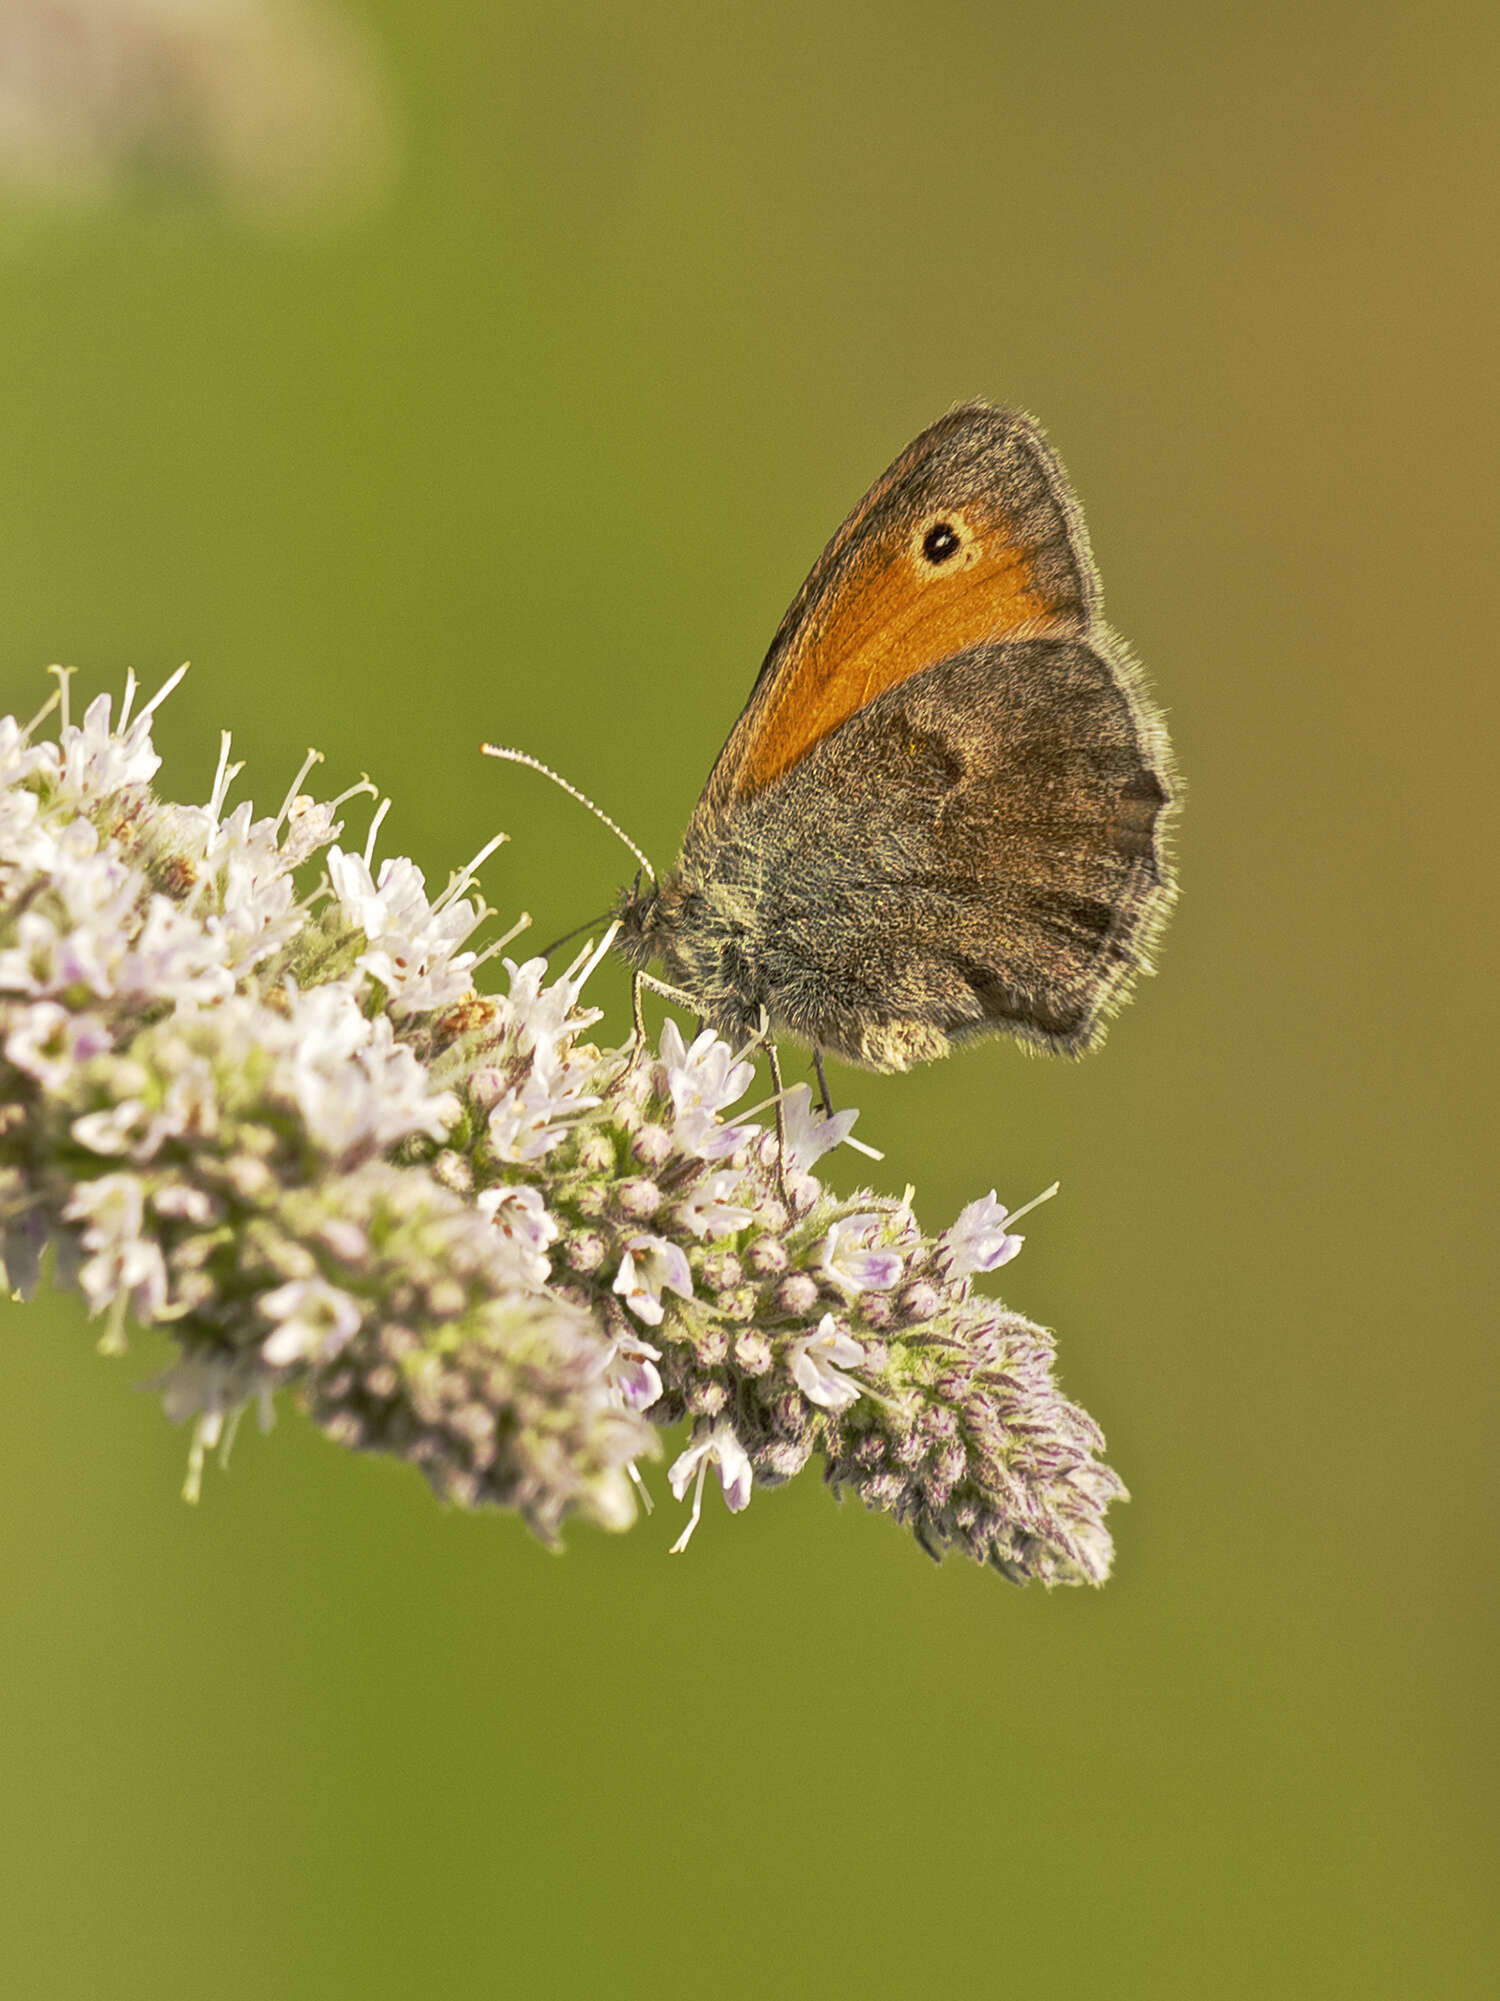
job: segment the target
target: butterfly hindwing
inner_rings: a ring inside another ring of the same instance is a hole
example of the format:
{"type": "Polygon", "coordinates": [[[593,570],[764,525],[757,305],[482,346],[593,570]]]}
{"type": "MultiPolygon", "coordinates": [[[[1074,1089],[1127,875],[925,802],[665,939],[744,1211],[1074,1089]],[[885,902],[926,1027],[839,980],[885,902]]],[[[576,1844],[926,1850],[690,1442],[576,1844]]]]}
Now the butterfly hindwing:
{"type": "Polygon", "coordinates": [[[885,691],[830,733],[770,787],[733,804],[719,830],[700,829],[683,859],[693,878],[743,885],[756,904],[754,981],[776,997],[776,1016],[791,1031],[860,1063],[899,1068],[985,1029],[1004,1029],[1038,1045],[1069,1052],[1088,1046],[1146,956],[1171,895],[1160,839],[1169,790],[1164,738],[1122,665],[1102,644],[1055,636],[974,647],[885,691]]]}

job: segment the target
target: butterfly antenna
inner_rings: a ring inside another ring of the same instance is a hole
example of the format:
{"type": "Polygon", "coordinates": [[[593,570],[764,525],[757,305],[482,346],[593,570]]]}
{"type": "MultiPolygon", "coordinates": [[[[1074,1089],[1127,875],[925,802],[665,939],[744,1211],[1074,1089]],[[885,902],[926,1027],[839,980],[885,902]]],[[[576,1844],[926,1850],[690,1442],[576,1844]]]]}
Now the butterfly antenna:
{"type": "Polygon", "coordinates": [[[609,921],[611,913],[607,912],[572,929],[540,950],[539,956],[546,959],[562,945],[583,934],[609,921]]]}
{"type": "Polygon", "coordinates": [[[582,805],[617,836],[639,862],[654,886],[657,880],[655,872],[648,858],[615,821],[580,790],[538,759],[516,748],[496,745],[486,742],[481,745],[482,754],[522,765],[541,773],[582,805]]]}

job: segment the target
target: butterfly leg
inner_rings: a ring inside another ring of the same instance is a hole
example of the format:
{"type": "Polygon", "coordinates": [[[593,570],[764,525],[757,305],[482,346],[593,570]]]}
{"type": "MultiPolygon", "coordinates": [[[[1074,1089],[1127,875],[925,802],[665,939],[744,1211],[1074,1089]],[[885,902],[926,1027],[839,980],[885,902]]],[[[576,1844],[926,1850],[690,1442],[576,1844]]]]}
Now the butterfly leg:
{"type": "Polygon", "coordinates": [[[694,996],[642,972],[633,974],[632,987],[633,1039],[638,1043],[644,1043],[646,1038],[641,995],[648,989],[674,1004],[695,1010],[697,1004],[694,996]]]}
{"type": "Polygon", "coordinates": [[[787,1180],[787,1161],[788,1139],[784,1099],[784,1087],[778,1051],[770,1035],[770,1021],[766,1010],[762,1006],[759,1033],[763,1038],[773,1087],[778,1148],[777,1159],[777,1179],[780,1193],[789,1210],[791,1206],[787,1180]]]}
{"type": "Polygon", "coordinates": [[[821,1109],[825,1117],[832,1117],[834,1109],[832,1105],[830,1092],[826,1076],[821,1049],[816,1047],[813,1052],[815,1068],[819,1086],[821,1102],[821,1109]]]}

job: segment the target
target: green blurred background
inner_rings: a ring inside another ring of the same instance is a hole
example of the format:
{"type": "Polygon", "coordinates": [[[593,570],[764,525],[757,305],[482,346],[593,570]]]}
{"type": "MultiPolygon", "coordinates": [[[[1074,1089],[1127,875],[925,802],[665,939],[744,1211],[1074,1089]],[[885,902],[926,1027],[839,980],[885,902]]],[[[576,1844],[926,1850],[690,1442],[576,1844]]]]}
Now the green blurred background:
{"type": "MultiPolygon", "coordinates": [[[[273,807],[309,743],[333,792],[368,768],[396,798],[385,838],[440,880],[500,825],[513,832],[485,886],[547,937],[603,907],[630,866],[605,833],[534,776],[477,757],[487,734],[554,761],[665,860],[786,603],[840,517],[908,437],[959,397],[982,394],[1041,415],[1084,497],[1113,619],[1149,665],[1188,779],[1180,904],[1160,965],[1099,1056],[1070,1067],[988,1045],[907,1078],[833,1078],[932,1228],[993,1184],[1014,1204],[1059,1177],[1005,1290],[1058,1331],[1064,1386],[1100,1418],[1135,1500],[1116,1514],[1118,1574],[1101,1593],[1022,1593],[956,1562],[935,1570],[899,1530],[800,1481],[731,1521],[714,1495],[689,1557],[668,1562],[672,1508],[619,1541],[579,1528],[557,1561],[507,1519],[443,1515],[414,1474],[338,1454],[290,1412],[188,1511],[178,1498],[185,1442],[140,1388],[158,1351],[103,1363],[76,1297],[2,1309],[0,1992],[39,1997],[1041,1993],[1119,1997],[1470,1997],[1494,1991],[1494,1329],[1479,1148],[1493,975],[1493,616],[1476,583],[1493,562],[1498,39],[1492,6],[899,5],[381,5],[357,8],[385,94],[386,163],[328,214],[242,199],[188,141],[136,141],[114,188],[77,201],[9,185],[0,217],[0,710],[36,708],[48,660],[76,660],[83,692],[195,662],[159,727],[170,796],[203,799],[227,725],[258,804],[273,807]]],[[[623,977],[608,970],[596,992],[622,1023],[623,977]]]]}

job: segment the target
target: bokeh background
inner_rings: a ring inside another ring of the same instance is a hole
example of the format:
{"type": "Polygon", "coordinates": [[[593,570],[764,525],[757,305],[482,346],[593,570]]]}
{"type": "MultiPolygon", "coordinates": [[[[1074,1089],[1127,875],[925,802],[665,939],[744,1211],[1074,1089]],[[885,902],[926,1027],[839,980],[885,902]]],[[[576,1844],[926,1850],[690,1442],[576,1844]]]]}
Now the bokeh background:
{"type": "MultiPolygon", "coordinates": [[[[1102,1420],[1134,1501],[1116,1514],[1118,1574],[1101,1593],[1022,1593],[955,1562],[936,1570],[892,1524],[834,1504],[811,1475],[730,1520],[714,1495],[688,1558],[669,1562],[673,1508],[619,1540],[578,1528],[558,1561],[507,1519],[442,1514],[412,1473],[338,1454],[289,1411],[187,1510],[178,1498],[185,1442],[142,1389],[156,1351],[101,1362],[76,1297],[1,1308],[0,1989],[40,1997],[795,1994],[1470,1998],[1494,1990],[1495,1350],[1490,1185],[1482,1167],[1492,943],[1497,12],[1478,5],[898,4],[364,4],[313,14],[265,0],[2,0],[0,44],[0,711],[38,707],[48,660],[78,662],[81,693],[195,662],[159,727],[171,795],[204,798],[224,725],[268,806],[312,743],[331,792],[368,769],[396,799],[386,838],[440,880],[501,825],[513,832],[485,886],[547,937],[603,908],[630,866],[605,833],[534,776],[477,757],[488,734],[554,761],[666,860],[788,598],[842,514],[909,436],[958,398],[982,393],[1040,414],[1084,495],[1112,618],[1150,666],[1188,778],[1180,904],[1160,965],[1097,1058],[1062,1066],[990,1044],[906,1079],[834,1078],[932,1228],[991,1185],[1014,1204],[1059,1177],[1005,1293],[1058,1331],[1064,1385],[1102,1420]]],[[[606,970],[595,994],[623,1021],[624,979],[606,970]]]]}

